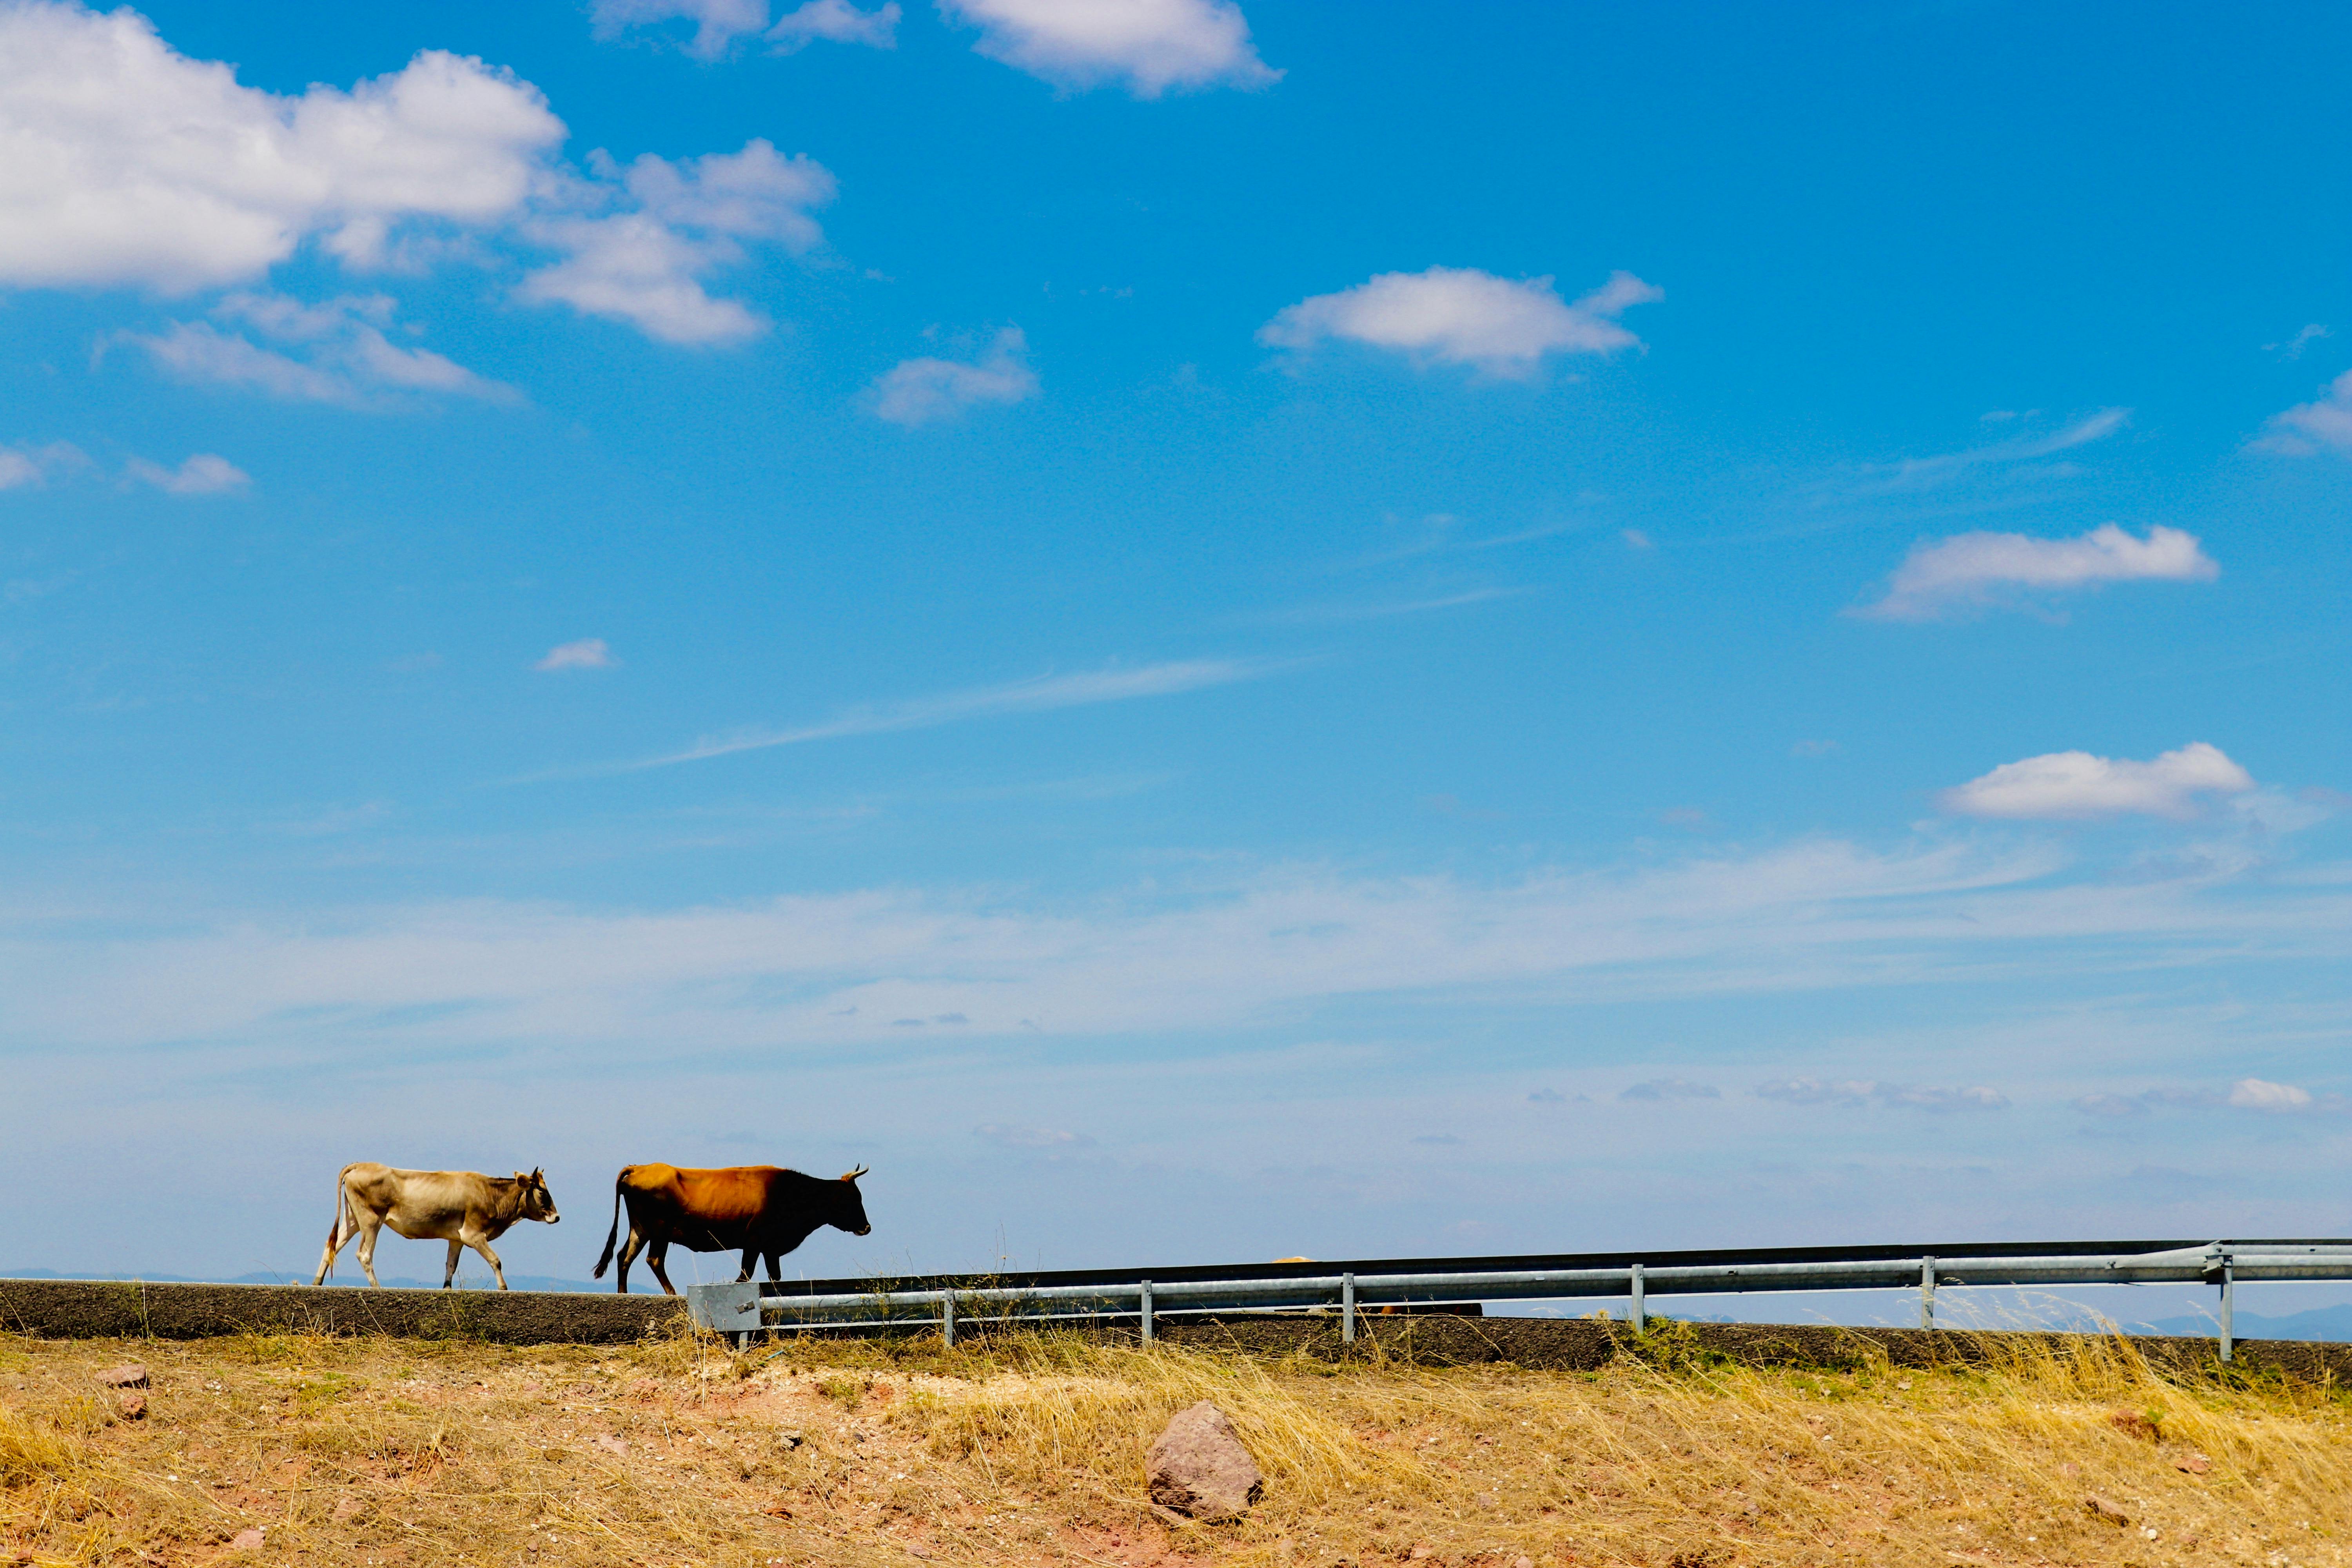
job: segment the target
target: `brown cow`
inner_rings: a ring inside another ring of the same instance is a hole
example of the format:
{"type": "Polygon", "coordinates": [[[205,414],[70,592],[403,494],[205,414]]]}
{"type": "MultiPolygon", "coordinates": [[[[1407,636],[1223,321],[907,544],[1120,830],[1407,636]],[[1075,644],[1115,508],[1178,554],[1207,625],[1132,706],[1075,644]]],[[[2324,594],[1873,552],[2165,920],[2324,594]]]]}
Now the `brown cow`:
{"type": "Polygon", "coordinates": [[[666,1293],[677,1294],[666,1272],[667,1251],[673,1243],[692,1251],[741,1251],[740,1280],[751,1279],[755,1258],[764,1256],[769,1279],[779,1280],[781,1257],[797,1247],[815,1228],[827,1224],[861,1237],[871,1232],[856,1181],[867,1172],[864,1165],[833,1181],[772,1166],[686,1169],[656,1163],[624,1167],[616,1179],[614,1220],[593,1276],[600,1279],[614,1258],[622,1207],[626,1205],[630,1228],[626,1243],[620,1248],[617,1290],[626,1294],[629,1266],[641,1250],[666,1293]]]}
{"type": "Polygon", "coordinates": [[[446,1240],[448,1247],[444,1289],[451,1288],[462,1249],[471,1246],[492,1267],[501,1290],[508,1289],[500,1260],[488,1244],[521,1218],[554,1224],[561,1219],[541,1170],[500,1179],[472,1172],[429,1172],[398,1169],[374,1163],[355,1163],[339,1173],[336,1212],[314,1287],[331,1275],[339,1251],[355,1234],[362,1237],[356,1255],[372,1286],[381,1288],[372,1265],[379,1231],[387,1225],[404,1238],[446,1240]]]}

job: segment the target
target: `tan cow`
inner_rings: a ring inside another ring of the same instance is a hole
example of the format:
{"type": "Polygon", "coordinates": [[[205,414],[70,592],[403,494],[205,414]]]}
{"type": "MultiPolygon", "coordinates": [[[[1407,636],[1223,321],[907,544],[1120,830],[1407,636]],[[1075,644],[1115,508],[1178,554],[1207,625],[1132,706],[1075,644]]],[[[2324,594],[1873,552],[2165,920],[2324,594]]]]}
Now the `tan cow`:
{"type": "Polygon", "coordinates": [[[355,1235],[362,1238],[356,1254],[372,1287],[381,1287],[372,1265],[380,1229],[387,1226],[404,1238],[446,1240],[448,1248],[444,1289],[452,1286],[462,1249],[470,1246],[492,1267],[501,1290],[508,1289],[500,1260],[488,1244],[522,1218],[554,1224],[561,1219],[541,1170],[500,1179],[472,1172],[430,1172],[398,1169],[374,1163],[355,1163],[339,1173],[336,1212],[314,1287],[331,1275],[339,1251],[355,1235]]]}

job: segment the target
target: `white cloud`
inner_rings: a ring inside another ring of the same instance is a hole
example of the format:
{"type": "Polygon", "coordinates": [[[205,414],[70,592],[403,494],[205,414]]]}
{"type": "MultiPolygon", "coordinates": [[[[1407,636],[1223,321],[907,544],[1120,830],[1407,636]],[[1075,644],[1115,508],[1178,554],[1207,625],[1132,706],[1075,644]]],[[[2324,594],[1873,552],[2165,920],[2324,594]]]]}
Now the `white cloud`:
{"type": "Polygon", "coordinates": [[[1940,795],[1937,802],[1946,812],[1973,816],[2018,819],[2074,819],[2137,814],[2181,820],[2198,815],[2205,796],[2237,795],[2255,790],[2255,782],[2246,771],[2215,746],[2200,741],[2144,762],[2104,758],[2078,751],[2044,754],[2008,763],[1940,795]]]}
{"type": "Polygon", "coordinates": [[[790,731],[752,731],[702,741],[689,750],[604,771],[631,771],[703,760],[749,751],[846,737],[934,727],[980,718],[1011,715],[1177,694],[1257,679],[1276,667],[1231,660],[1205,659],[1041,678],[881,707],[856,710],[823,723],[790,731]]]}
{"type": "Polygon", "coordinates": [[[950,420],[980,405],[1010,405],[1034,397],[1039,390],[1038,379],[1025,363],[1025,338],[1018,328],[1007,327],[997,333],[987,349],[971,363],[931,357],[905,360],[877,379],[873,387],[873,411],[883,420],[910,426],[950,420]]]}
{"type": "Polygon", "coordinates": [[[1265,65],[1251,44],[1246,18],[1231,0],[940,0],[942,14],[983,29],[977,51],[1065,88],[1086,88],[1120,80],[1139,98],[1156,98],[1168,89],[1224,85],[1250,89],[1270,86],[1284,74],[1265,65]]]}
{"type": "Polygon", "coordinates": [[[2273,1112],[2290,1112],[2308,1109],[2314,1105],[2315,1098],[2310,1092],[2297,1086],[2247,1078],[2234,1082],[2228,1095],[2228,1103],[2234,1107],[2273,1112]]]}
{"type": "Polygon", "coordinates": [[[549,672],[572,669],[599,669],[617,667],[618,661],[612,655],[605,639],[590,637],[553,647],[531,667],[536,670],[549,672]]]}
{"type": "Polygon", "coordinates": [[[676,163],[646,153],[624,169],[608,159],[591,160],[597,173],[618,184],[637,205],[634,210],[539,219],[528,227],[532,238],[566,255],[563,260],[529,273],[517,292],[527,301],[564,303],[585,314],[623,320],[660,341],[698,346],[739,342],[765,331],[766,322],[738,301],[710,298],[702,285],[708,274],[745,259],[744,240],[765,239],[799,253],[818,245],[823,234],[808,209],[832,201],[837,186],[829,170],[803,156],[783,157],[765,140],[754,139],[740,153],[706,155],[676,163]]]}
{"type": "Polygon", "coordinates": [[[2352,454],[2352,371],[2347,371],[2332,381],[2320,399],[2285,410],[2269,422],[2269,433],[2253,443],[2256,448],[2296,456],[2308,456],[2323,448],[2352,454]]]}
{"type": "Polygon", "coordinates": [[[815,40],[887,48],[896,47],[895,28],[901,16],[900,6],[892,0],[873,11],[863,11],[845,0],[805,0],[804,4],[783,15],[764,36],[780,52],[793,52],[815,40]]]}
{"type": "MultiPolygon", "coordinates": [[[[416,269],[449,256],[497,268],[514,252],[557,255],[523,278],[518,297],[625,321],[667,342],[719,343],[754,336],[765,324],[746,306],[706,292],[712,273],[745,261],[752,241],[804,252],[822,237],[808,210],[832,199],[834,178],[819,165],[755,140],[739,153],[671,161],[647,155],[625,167],[598,153],[585,176],[558,159],[567,132],[537,88],[480,60],[425,50],[401,70],[343,90],[320,85],[291,97],[240,86],[230,65],[179,55],[133,10],[103,14],[47,0],[0,5],[0,287],[141,287],[172,295],[254,282],[310,241],[350,268],[416,269]]],[[[352,402],[354,384],[481,392],[446,361],[357,334],[342,364],[300,370],[302,357],[214,341],[200,328],[169,343],[168,364],[296,397],[352,402]]],[[[809,37],[849,24],[823,5],[792,23],[809,37]]]]}
{"type": "Polygon", "coordinates": [[[1445,363],[1471,364],[1493,374],[1521,376],[1532,374],[1547,355],[1557,353],[1608,354],[1640,342],[1614,319],[1630,306],[1664,299],[1663,291],[1622,270],[1601,288],[1571,304],[1561,300],[1549,277],[1514,281],[1478,269],[1437,267],[1418,274],[1385,273],[1348,290],[1313,297],[1286,308],[1257,332],[1259,342],[1301,352],[1326,339],[1339,339],[1445,363]]]}
{"type": "Polygon", "coordinates": [[[693,37],[684,44],[688,53],[707,60],[725,57],[740,38],[759,34],[780,53],[791,53],[818,40],[889,48],[895,47],[895,29],[902,12],[894,0],[872,11],[862,11],[846,0],[807,0],[770,26],[768,0],[596,0],[591,10],[594,36],[607,39],[629,29],[680,20],[694,24],[693,37]]]}
{"type": "Polygon", "coordinates": [[[173,293],[254,279],[313,235],[351,260],[377,258],[392,226],[406,223],[491,224],[520,207],[564,130],[536,89],[477,59],[425,50],[400,71],[362,82],[349,92],[320,85],[291,98],[239,86],[229,65],[184,58],[162,41],[149,20],[127,8],[100,15],[77,5],[17,3],[0,7],[0,285],[59,287],[134,285],[173,293]]]}
{"type": "Polygon", "coordinates": [[[2108,523],[2075,539],[2036,539],[2022,534],[1979,531],[1915,544],[1879,601],[1852,613],[1872,618],[1919,620],[1990,605],[2032,593],[2091,589],[2107,583],[2131,581],[2210,582],[2220,571],[2195,536],[2178,529],[2153,525],[2145,539],[2136,539],[2122,528],[2108,523]]]}
{"type": "Polygon", "coordinates": [[[383,295],[342,296],[312,306],[283,295],[237,293],[226,296],[212,310],[213,318],[244,327],[281,346],[263,348],[242,331],[223,330],[209,321],[175,321],[160,333],[121,332],[113,340],[140,348],[168,373],[184,381],[236,386],[291,401],[315,401],[360,407],[389,405],[404,395],[450,395],[503,403],[520,401],[513,388],[478,375],[436,353],[394,345],[384,334],[394,324],[394,301],[383,295]]]}
{"type": "Polygon", "coordinates": [[[194,454],[174,469],[144,459],[133,458],[126,466],[127,476],[171,494],[187,496],[220,494],[245,489],[250,483],[250,476],[216,454],[194,454]]]}
{"type": "Polygon", "coordinates": [[[89,458],[70,443],[58,442],[37,447],[0,447],[0,490],[41,486],[60,472],[89,467],[89,458]]]}
{"type": "Polygon", "coordinates": [[[2011,1102],[2005,1095],[1985,1085],[1957,1088],[1918,1087],[1869,1080],[1824,1081],[1809,1076],[1760,1083],[1752,1092],[1759,1098],[1796,1105],[1857,1107],[1874,1100],[1885,1105],[1943,1113],[1959,1110],[2007,1109],[2011,1102]]]}

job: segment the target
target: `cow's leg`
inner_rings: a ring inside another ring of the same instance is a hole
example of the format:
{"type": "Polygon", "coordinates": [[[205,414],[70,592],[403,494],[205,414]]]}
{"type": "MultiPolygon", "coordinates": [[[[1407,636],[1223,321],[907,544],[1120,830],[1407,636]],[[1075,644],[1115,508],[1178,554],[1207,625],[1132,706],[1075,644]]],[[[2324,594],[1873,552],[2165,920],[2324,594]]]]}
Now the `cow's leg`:
{"type": "Polygon", "coordinates": [[[357,1216],[362,1233],[360,1244],[356,1255],[372,1288],[382,1288],[373,1267],[373,1260],[382,1227],[382,1218],[370,1211],[362,1210],[357,1216]]]}
{"type": "Polygon", "coordinates": [[[757,1247],[750,1247],[743,1251],[738,1282],[747,1282],[752,1279],[756,1261],[759,1256],[757,1247]]]}
{"type": "Polygon", "coordinates": [[[617,1258],[617,1292],[626,1294],[628,1289],[627,1278],[631,1263],[646,1244],[634,1226],[617,1258]]]}
{"type": "Polygon", "coordinates": [[[678,1293],[666,1273],[667,1241],[656,1241],[649,1249],[646,1255],[648,1266],[667,1294],[676,1297],[678,1293]]]}
{"type": "Polygon", "coordinates": [[[447,1248],[444,1286],[445,1289],[453,1288],[455,1275],[466,1243],[457,1238],[450,1238],[446,1245],[447,1248]]]}
{"type": "Polygon", "coordinates": [[[479,1230],[469,1227],[460,1231],[460,1239],[451,1242],[452,1273],[460,1246],[469,1246],[491,1265],[500,1291],[509,1289],[503,1274],[501,1260],[490,1247],[488,1236],[479,1230]]]}
{"type": "Polygon", "coordinates": [[[765,1262],[768,1278],[771,1282],[781,1282],[781,1253],[770,1253],[766,1256],[765,1262]]]}

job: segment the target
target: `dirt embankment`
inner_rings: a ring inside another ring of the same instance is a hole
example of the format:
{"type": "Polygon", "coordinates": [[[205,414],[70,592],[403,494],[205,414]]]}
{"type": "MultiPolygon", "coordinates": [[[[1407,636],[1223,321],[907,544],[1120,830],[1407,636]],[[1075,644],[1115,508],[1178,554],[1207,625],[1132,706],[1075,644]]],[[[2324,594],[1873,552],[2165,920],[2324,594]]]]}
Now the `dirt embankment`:
{"type": "Polygon", "coordinates": [[[461,1291],[0,1279],[0,1331],[42,1339],[121,1338],[194,1340],[252,1333],[315,1333],[425,1339],[464,1338],[504,1344],[611,1344],[633,1342],[685,1320],[683,1302],[666,1297],[516,1291],[461,1291]]]}
{"type": "MultiPolygon", "coordinates": [[[[460,1338],[500,1344],[624,1344],[679,1330],[686,1321],[682,1301],[667,1297],[540,1292],[439,1291],[123,1282],[0,1279],[0,1331],[42,1339],[113,1338],[200,1339],[243,1333],[316,1333],[424,1339],[460,1338]]],[[[1507,1364],[1559,1371],[1596,1371],[1640,1342],[1623,1323],[1596,1319],[1368,1317],[1356,1351],[1341,1343],[1336,1319],[1325,1315],[1241,1318],[1212,1322],[1164,1321],[1160,1337],[1170,1343],[1340,1361],[1381,1352],[1425,1365],[1507,1364]]],[[[1915,1367],[1963,1364],[2033,1342],[2063,1346],[2079,1336],[1798,1325],[1675,1323],[1671,1330],[1679,1352],[1760,1365],[1851,1367],[1875,1362],[1915,1367]]],[[[2238,1367],[2352,1386],[2352,1345],[2248,1340],[2236,1347],[2238,1367]]],[[[2137,1352],[2155,1364],[2186,1373],[2213,1367],[2218,1352],[2211,1339],[2134,1339],[2137,1352]]],[[[1132,1328],[1108,1328],[1095,1336],[1108,1344],[1134,1342],[1132,1328]]],[[[964,1335],[985,1339],[987,1323],[966,1321],[964,1335]]]]}

